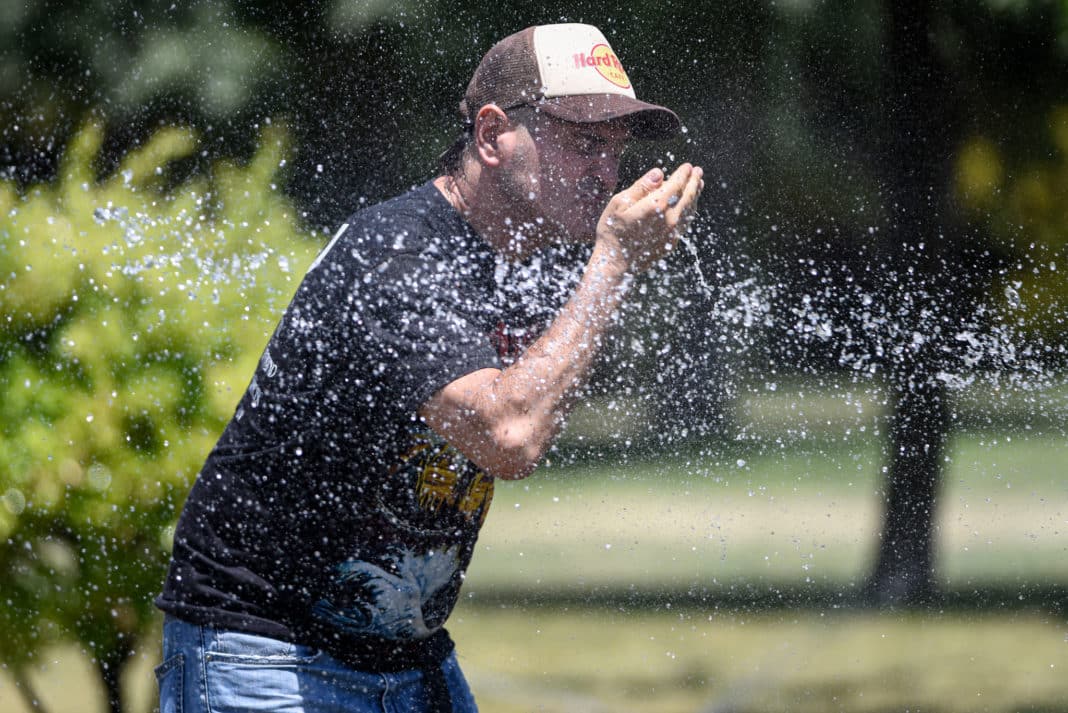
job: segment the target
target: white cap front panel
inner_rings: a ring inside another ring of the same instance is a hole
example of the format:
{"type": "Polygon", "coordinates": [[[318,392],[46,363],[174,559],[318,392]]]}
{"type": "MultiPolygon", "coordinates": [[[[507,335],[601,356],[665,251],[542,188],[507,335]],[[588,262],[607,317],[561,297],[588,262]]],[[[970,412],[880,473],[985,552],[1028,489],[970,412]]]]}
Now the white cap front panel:
{"type": "Polygon", "coordinates": [[[540,26],[534,30],[533,43],[546,98],[588,94],[618,94],[635,98],[635,94],[629,79],[618,58],[598,29],[590,25],[572,23],[540,26]]]}

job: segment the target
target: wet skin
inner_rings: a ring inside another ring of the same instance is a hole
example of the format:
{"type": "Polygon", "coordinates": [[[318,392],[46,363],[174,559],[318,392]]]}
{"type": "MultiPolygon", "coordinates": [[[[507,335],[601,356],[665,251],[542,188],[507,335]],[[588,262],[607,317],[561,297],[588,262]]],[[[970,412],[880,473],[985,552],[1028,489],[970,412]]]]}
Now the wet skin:
{"type": "Polygon", "coordinates": [[[601,216],[618,184],[620,158],[630,135],[626,127],[617,123],[578,124],[566,122],[528,110],[516,130],[516,158],[509,178],[513,183],[517,206],[531,218],[542,217],[549,225],[558,226],[561,240],[592,243],[601,216]]]}
{"type": "Polygon", "coordinates": [[[598,350],[624,298],[632,275],[646,270],[671,251],[690,219],[703,186],[702,170],[685,162],[668,177],[655,168],[602,204],[617,184],[619,157],[628,134],[619,124],[573,124],[538,115],[528,124],[514,120],[492,104],[479,111],[474,132],[474,146],[465,163],[462,177],[440,177],[436,185],[490,244],[515,258],[552,240],[593,240],[593,251],[574,294],[539,339],[506,369],[482,369],[458,378],[437,392],[419,410],[419,415],[434,430],[489,475],[510,480],[530,476],[559,431],[581,385],[587,379],[598,350]]]}
{"type": "MultiPolygon", "coordinates": [[[[576,123],[563,121],[526,107],[506,113],[492,104],[479,111],[472,145],[459,176],[441,176],[434,183],[485,239],[501,252],[518,258],[554,242],[596,242],[609,227],[610,238],[622,239],[623,257],[667,253],[690,219],[703,184],[701,168],[682,164],[666,181],[658,168],[638,181],[632,188],[648,180],[649,195],[637,196],[627,190],[612,196],[618,185],[620,156],[630,136],[627,127],[620,122],[576,123]],[[612,218],[605,210],[614,201],[633,202],[636,206],[612,218]],[[627,236],[632,230],[637,241],[651,245],[629,245],[627,236]]],[[[651,261],[645,258],[627,269],[646,270],[651,261]]]]}

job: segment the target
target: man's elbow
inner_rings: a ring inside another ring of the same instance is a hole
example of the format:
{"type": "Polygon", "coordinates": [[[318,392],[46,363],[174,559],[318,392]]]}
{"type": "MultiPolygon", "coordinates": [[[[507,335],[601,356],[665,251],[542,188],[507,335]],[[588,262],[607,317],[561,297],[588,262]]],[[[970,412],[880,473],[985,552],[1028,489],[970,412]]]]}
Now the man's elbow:
{"type": "Polygon", "coordinates": [[[540,437],[535,428],[527,422],[513,421],[499,426],[493,432],[493,452],[485,469],[494,477],[507,480],[516,480],[525,478],[534,472],[548,445],[547,439],[540,437]]]}

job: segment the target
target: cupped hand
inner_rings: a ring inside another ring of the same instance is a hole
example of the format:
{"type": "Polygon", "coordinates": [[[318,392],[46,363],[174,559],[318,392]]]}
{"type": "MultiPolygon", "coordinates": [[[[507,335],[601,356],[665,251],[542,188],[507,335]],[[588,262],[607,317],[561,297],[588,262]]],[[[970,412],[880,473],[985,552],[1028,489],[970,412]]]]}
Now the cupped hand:
{"type": "Polygon", "coordinates": [[[630,272],[644,272],[672,250],[692,219],[698,198],[703,188],[703,169],[684,162],[666,180],[660,168],[652,169],[627,188],[613,196],[603,213],[597,227],[595,249],[603,253],[602,257],[630,272]]]}

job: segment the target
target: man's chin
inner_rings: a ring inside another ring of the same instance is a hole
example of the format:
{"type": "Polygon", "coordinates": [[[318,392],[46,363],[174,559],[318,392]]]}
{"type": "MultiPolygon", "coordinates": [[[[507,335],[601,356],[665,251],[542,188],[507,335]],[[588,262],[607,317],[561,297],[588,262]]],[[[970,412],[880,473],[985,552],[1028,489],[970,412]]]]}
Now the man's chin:
{"type": "Polygon", "coordinates": [[[596,222],[591,224],[575,221],[554,220],[550,218],[544,218],[540,225],[547,242],[562,244],[575,244],[592,242],[596,233],[596,222]]]}
{"type": "Polygon", "coordinates": [[[566,226],[568,238],[567,242],[574,244],[587,244],[591,243],[595,240],[596,232],[596,228],[600,220],[601,210],[594,211],[590,210],[583,220],[578,220],[572,221],[566,226]]]}
{"type": "Polygon", "coordinates": [[[580,225],[572,226],[561,226],[558,242],[571,245],[582,244],[593,244],[596,234],[596,226],[580,225]]]}

